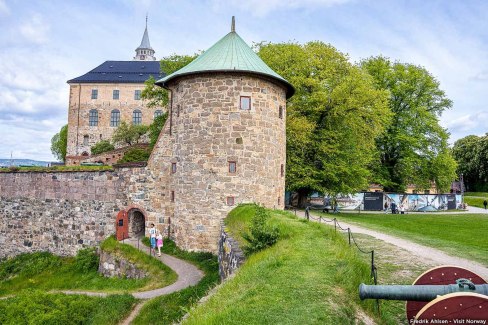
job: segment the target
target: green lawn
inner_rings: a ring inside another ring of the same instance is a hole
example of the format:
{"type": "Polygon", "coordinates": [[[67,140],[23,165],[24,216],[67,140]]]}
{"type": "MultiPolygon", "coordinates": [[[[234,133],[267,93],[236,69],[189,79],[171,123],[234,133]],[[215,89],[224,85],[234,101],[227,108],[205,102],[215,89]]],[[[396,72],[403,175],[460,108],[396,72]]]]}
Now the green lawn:
{"type": "MultiPolygon", "coordinates": [[[[275,245],[250,256],[237,272],[236,276],[224,282],[208,300],[191,310],[188,317],[182,324],[352,324],[361,323],[366,317],[374,317],[376,321],[396,324],[391,315],[386,313],[381,320],[374,316],[374,301],[360,302],[357,291],[360,282],[371,283],[369,265],[360,258],[356,249],[349,247],[342,236],[327,226],[298,219],[288,212],[272,211],[270,222],[280,228],[280,238],[275,245]]],[[[252,205],[242,205],[232,211],[226,222],[228,230],[237,235],[245,231],[254,209],[252,205]]]]}
{"type": "Polygon", "coordinates": [[[464,194],[465,196],[480,197],[488,197],[488,193],[484,192],[465,192],[464,194]]]}
{"type": "Polygon", "coordinates": [[[161,262],[130,246],[119,243],[112,237],[102,243],[104,249],[132,261],[139,267],[148,271],[150,276],[144,279],[107,278],[102,276],[97,272],[98,266],[98,261],[94,255],[81,254],[85,251],[81,251],[77,257],[59,257],[46,252],[19,255],[0,263],[0,296],[15,294],[28,289],[37,289],[46,291],[53,290],[77,290],[100,291],[115,293],[120,293],[130,291],[141,291],[166,286],[176,281],[177,277],[176,273],[161,262]]]}
{"type": "Polygon", "coordinates": [[[484,200],[488,200],[488,198],[474,197],[469,196],[465,196],[464,198],[464,202],[468,204],[469,206],[473,206],[481,208],[485,208],[483,204],[484,200]]]}
{"type": "Polygon", "coordinates": [[[0,324],[9,324],[13,325],[24,324],[96,324],[104,325],[107,324],[117,324],[126,317],[133,307],[137,300],[129,295],[114,295],[103,298],[80,295],[48,294],[44,292],[33,290],[28,290],[12,298],[0,300],[0,324]]]}
{"type": "MultiPolygon", "coordinates": [[[[413,241],[428,246],[442,250],[452,255],[474,260],[482,263],[488,266],[488,238],[487,234],[488,224],[488,215],[470,214],[443,214],[439,213],[431,214],[407,214],[403,215],[358,213],[343,213],[335,215],[339,221],[354,223],[413,241]]],[[[331,215],[327,215],[326,218],[331,218],[331,215]]]]}

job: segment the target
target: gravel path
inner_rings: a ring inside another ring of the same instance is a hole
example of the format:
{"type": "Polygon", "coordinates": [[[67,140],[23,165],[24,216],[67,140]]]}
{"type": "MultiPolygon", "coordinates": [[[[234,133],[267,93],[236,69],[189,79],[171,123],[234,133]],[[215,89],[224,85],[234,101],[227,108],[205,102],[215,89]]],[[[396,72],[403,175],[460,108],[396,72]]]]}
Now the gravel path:
{"type": "MultiPolygon", "coordinates": [[[[482,264],[469,260],[457,257],[451,256],[439,250],[425,246],[403,239],[365,228],[355,225],[345,223],[341,221],[340,224],[342,228],[350,228],[353,233],[359,233],[368,235],[406,250],[424,260],[427,260],[436,264],[443,265],[454,265],[466,268],[474,272],[486,280],[488,280],[488,268],[482,264]]],[[[303,211],[297,211],[297,216],[304,218],[305,216],[303,211]]]]}

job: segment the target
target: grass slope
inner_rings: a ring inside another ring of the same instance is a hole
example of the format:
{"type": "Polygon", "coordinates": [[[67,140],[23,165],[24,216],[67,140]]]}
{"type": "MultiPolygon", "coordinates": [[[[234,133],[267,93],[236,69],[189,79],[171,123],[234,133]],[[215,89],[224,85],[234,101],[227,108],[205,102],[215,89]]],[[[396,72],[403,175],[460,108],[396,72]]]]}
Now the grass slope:
{"type": "Polygon", "coordinates": [[[488,240],[486,234],[488,227],[488,218],[486,215],[472,214],[408,214],[402,215],[362,213],[364,214],[343,213],[335,216],[340,221],[355,223],[369,228],[378,230],[393,235],[414,241],[421,244],[439,249],[453,255],[478,261],[488,266],[488,240]]]}
{"type": "MultiPolygon", "coordinates": [[[[281,233],[278,243],[272,247],[250,256],[234,277],[223,283],[219,290],[191,312],[183,324],[355,324],[365,318],[363,308],[373,310],[373,302],[359,302],[357,291],[360,282],[370,282],[370,271],[368,265],[359,258],[355,249],[351,249],[342,237],[331,229],[322,225],[299,220],[289,213],[280,211],[273,211],[270,222],[278,226],[281,233]]],[[[253,214],[253,207],[249,205],[242,205],[233,210],[225,223],[231,233],[238,234],[245,229],[253,214]]]]}
{"type": "Polygon", "coordinates": [[[178,249],[173,241],[167,239],[164,243],[163,252],[190,262],[199,267],[205,274],[202,280],[196,285],[171,294],[155,298],[146,303],[138,315],[132,323],[133,325],[142,324],[171,324],[177,322],[187,313],[188,309],[206,295],[209,289],[213,287],[219,281],[217,257],[209,253],[186,252],[178,249]]]}
{"type": "Polygon", "coordinates": [[[0,300],[0,324],[87,324],[117,324],[128,315],[137,300],[129,295],[114,295],[103,298],[80,295],[50,294],[40,291],[30,290],[8,299],[0,300]]]}

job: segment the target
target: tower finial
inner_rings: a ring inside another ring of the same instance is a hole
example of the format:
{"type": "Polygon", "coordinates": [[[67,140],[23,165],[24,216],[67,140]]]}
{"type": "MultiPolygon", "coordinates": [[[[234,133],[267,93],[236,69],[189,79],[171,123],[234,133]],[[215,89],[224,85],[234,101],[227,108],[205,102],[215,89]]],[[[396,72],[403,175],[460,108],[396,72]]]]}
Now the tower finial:
{"type": "Polygon", "coordinates": [[[148,15],[148,13],[146,13],[146,29],[147,29],[148,15]]]}
{"type": "Polygon", "coordinates": [[[232,16],[231,31],[231,32],[235,32],[235,16],[232,16]]]}

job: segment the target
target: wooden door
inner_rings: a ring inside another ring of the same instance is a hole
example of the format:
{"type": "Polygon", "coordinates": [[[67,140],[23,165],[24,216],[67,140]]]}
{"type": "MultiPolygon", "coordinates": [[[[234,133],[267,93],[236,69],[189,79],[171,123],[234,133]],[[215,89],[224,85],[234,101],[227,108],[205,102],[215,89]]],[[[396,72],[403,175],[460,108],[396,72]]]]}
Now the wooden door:
{"type": "Polygon", "coordinates": [[[116,223],[116,237],[118,241],[125,239],[129,237],[128,232],[128,214],[124,209],[117,214],[116,223]]]}

